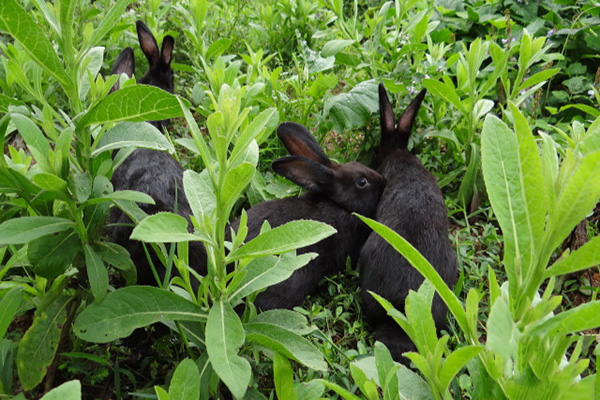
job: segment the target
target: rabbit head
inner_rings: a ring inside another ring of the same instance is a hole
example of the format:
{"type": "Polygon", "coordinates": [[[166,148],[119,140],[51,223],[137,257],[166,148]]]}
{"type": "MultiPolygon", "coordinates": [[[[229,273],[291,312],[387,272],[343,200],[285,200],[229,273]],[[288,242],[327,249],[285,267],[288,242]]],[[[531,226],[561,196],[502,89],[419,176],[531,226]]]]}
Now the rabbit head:
{"type": "Polygon", "coordinates": [[[345,164],[339,164],[331,161],[323,151],[316,140],[304,126],[291,122],[286,122],[279,125],[277,132],[278,136],[291,155],[273,161],[272,166],[276,173],[290,180],[310,192],[327,198],[346,211],[353,212],[368,216],[374,216],[379,199],[385,187],[385,179],[377,172],[357,162],[352,162],[345,164]]]}
{"type": "Polygon", "coordinates": [[[157,41],[147,26],[142,22],[138,20],[136,23],[137,32],[140,45],[148,61],[149,65],[148,70],[144,76],[140,78],[138,83],[150,85],[158,87],[168,92],[173,93],[174,86],[173,79],[173,71],[170,65],[174,46],[174,38],[169,35],[165,36],[162,43],[162,47],[159,52],[157,41]]]}
{"type": "Polygon", "coordinates": [[[421,104],[426,94],[426,89],[423,89],[408,106],[400,117],[396,125],[394,111],[386,92],[385,86],[380,82],[379,87],[380,121],[381,125],[381,140],[374,164],[375,167],[380,166],[384,159],[394,152],[400,149],[407,149],[410,134],[416,117],[421,104]]]}

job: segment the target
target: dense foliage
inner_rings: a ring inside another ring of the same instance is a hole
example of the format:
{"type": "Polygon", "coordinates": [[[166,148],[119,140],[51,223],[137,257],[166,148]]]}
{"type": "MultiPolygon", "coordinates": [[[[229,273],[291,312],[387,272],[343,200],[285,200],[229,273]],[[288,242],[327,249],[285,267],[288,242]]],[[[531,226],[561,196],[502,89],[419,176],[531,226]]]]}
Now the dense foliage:
{"type": "Polygon", "coordinates": [[[153,396],[160,399],[256,398],[307,399],[592,398],[596,381],[595,335],[600,327],[598,211],[594,209],[600,197],[600,61],[600,3],[580,0],[378,1],[307,0],[241,1],[1,0],[0,13],[0,269],[0,394],[25,399],[131,398],[153,396]],[[380,138],[377,85],[383,81],[399,113],[423,87],[428,90],[409,146],[436,177],[446,199],[460,274],[457,286],[450,289],[426,260],[399,235],[367,218],[362,219],[400,251],[427,280],[418,292],[410,292],[403,314],[382,298],[376,297],[412,339],[419,351],[408,354],[413,369],[394,363],[386,347],[375,342],[362,320],[357,271],[352,268],[322,281],[319,294],[293,310],[258,311],[252,302],[260,291],[283,280],[318,255],[294,251],[334,234],[332,227],[315,221],[295,221],[272,229],[266,223],[259,236],[247,241],[247,209],[264,201],[297,195],[300,188],[273,174],[270,161],[286,154],[273,131],[280,121],[296,121],[308,127],[333,160],[370,162],[380,138]],[[168,212],[147,216],[138,205],[154,203],[152,198],[137,191],[115,191],[109,178],[135,146],[172,153],[184,167],[183,188],[193,214],[191,232],[184,217],[168,212]],[[175,94],[109,73],[118,55],[130,45],[140,66],[145,64],[135,32],[136,19],[145,22],[160,42],[167,34],[174,37],[175,94]],[[108,238],[110,208],[119,208],[137,222],[132,237],[145,242],[157,286],[135,286],[136,271],[128,252],[108,238]],[[436,332],[430,310],[434,291],[449,305],[447,330],[436,332]],[[190,266],[191,245],[200,240],[205,246],[209,268],[205,278],[190,266]],[[143,121],[171,119],[174,124],[164,133],[143,121]],[[240,218],[239,230],[232,236],[227,222],[240,218]],[[109,93],[118,80],[122,88],[109,93]]]}

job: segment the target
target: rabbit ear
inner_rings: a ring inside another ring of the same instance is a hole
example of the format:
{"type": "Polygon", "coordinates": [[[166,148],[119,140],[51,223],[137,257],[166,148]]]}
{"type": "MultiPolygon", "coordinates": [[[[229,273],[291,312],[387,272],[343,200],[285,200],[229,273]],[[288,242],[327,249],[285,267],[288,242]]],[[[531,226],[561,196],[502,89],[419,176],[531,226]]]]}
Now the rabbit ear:
{"type": "Polygon", "coordinates": [[[303,157],[312,160],[325,166],[331,165],[331,162],[310,132],[303,125],[292,122],[284,122],[279,125],[277,129],[277,135],[291,155],[303,157]]]}
{"type": "Polygon", "coordinates": [[[331,189],[334,177],[333,171],[325,166],[310,159],[294,155],[272,161],[272,169],[278,174],[290,180],[299,186],[307,190],[315,192],[323,193],[327,192],[331,189]]]}
{"type": "MultiPolygon", "coordinates": [[[[124,73],[130,78],[134,75],[135,71],[135,66],[134,53],[132,48],[127,47],[120,53],[113,66],[111,71],[111,75],[120,75],[124,73]]],[[[119,89],[119,79],[111,89],[111,93],[119,89]]]]}
{"type": "Polygon", "coordinates": [[[408,138],[412,129],[414,122],[426,93],[426,89],[422,89],[421,91],[405,110],[398,122],[397,129],[398,133],[408,138]]]}
{"type": "Polygon", "coordinates": [[[136,23],[137,32],[140,45],[149,62],[150,66],[153,66],[157,64],[159,60],[159,51],[158,46],[156,40],[153,35],[149,29],[142,21],[138,20],[136,23]]]}
{"type": "Polygon", "coordinates": [[[171,61],[172,54],[174,46],[174,39],[172,36],[168,35],[163,38],[161,50],[161,58],[166,65],[170,65],[171,61]]]}
{"type": "Polygon", "coordinates": [[[387,136],[395,134],[395,118],[393,108],[388,98],[384,84],[380,82],[379,87],[379,102],[380,116],[381,132],[382,136],[387,136]]]}

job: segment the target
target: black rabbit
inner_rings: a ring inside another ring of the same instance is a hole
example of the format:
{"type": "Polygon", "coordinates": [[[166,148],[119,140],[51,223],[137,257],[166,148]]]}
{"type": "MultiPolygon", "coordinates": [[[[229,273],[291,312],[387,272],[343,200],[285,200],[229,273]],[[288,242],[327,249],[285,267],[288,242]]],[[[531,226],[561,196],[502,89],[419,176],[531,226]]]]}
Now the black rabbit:
{"type": "MultiPolygon", "coordinates": [[[[272,165],[274,171],[308,191],[302,197],[281,199],[264,202],[248,210],[248,240],[257,236],[265,219],[273,228],[294,220],[309,219],[324,222],[332,226],[337,230],[336,234],[315,244],[298,250],[298,253],[315,252],[320,255],[307,265],[294,272],[290,278],[268,288],[257,296],[255,304],[259,309],[291,308],[301,304],[308,295],[315,293],[318,284],[324,275],[333,273],[344,269],[348,255],[356,264],[359,249],[369,235],[369,229],[351,213],[356,212],[368,216],[374,216],[378,201],[385,186],[385,180],[375,171],[359,163],[337,164],[328,158],[308,130],[303,126],[296,123],[288,122],[279,125],[277,132],[279,138],[292,155],[275,160],[272,165]]],[[[240,221],[236,221],[232,225],[236,231],[240,221]]]]}
{"type": "MultiPolygon", "coordinates": [[[[381,128],[381,142],[374,165],[388,182],[377,209],[376,220],[400,234],[418,250],[433,266],[448,285],[454,285],[457,277],[457,264],[456,255],[448,236],[448,216],[443,196],[433,175],[426,170],[418,158],[407,150],[408,140],[414,121],[426,92],[422,90],[406,109],[396,125],[393,111],[384,86],[379,84],[379,93],[381,128]]],[[[377,234],[373,231],[360,252],[359,262],[363,307],[363,311],[375,332],[375,337],[387,346],[395,360],[408,363],[401,353],[415,350],[415,346],[401,328],[388,316],[383,308],[367,291],[371,291],[387,299],[400,311],[404,311],[404,302],[410,290],[418,290],[424,279],[404,258],[377,234]]],[[[433,300],[432,313],[438,330],[443,324],[447,308],[437,293],[433,300]]]]}
{"type": "MultiPolygon", "coordinates": [[[[183,189],[183,167],[167,152],[139,148],[132,152],[114,172],[111,181],[115,190],[136,190],[147,194],[155,200],[155,205],[144,204],[139,207],[149,215],[164,211],[174,213],[176,204],[178,214],[187,218],[192,214],[183,189]]],[[[160,53],[156,40],[148,28],[140,20],[136,24],[140,45],[149,62],[149,69],[137,83],[156,86],[171,93],[173,92],[173,71],[170,66],[174,42],[171,36],[164,37],[160,53]]],[[[129,239],[133,228],[120,225],[113,228],[111,237],[113,241],[123,246],[129,251],[138,271],[138,284],[156,284],[141,242],[129,239]]],[[[133,50],[128,47],[121,52],[112,69],[113,74],[125,73],[129,77],[134,76],[135,64],[133,50]]],[[[202,275],[206,273],[205,261],[206,257],[204,249],[199,242],[190,243],[190,263],[195,262],[195,266],[200,269],[202,275]]],[[[117,208],[113,208],[110,222],[118,224],[131,224],[130,218],[117,208]]],[[[170,125],[170,120],[148,121],[160,130],[170,125]]],[[[160,264],[156,257],[152,257],[155,267],[160,264]]],[[[113,90],[119,89],[117,83],[113,90]]],[[[150,254],[155,252],[150,248],[150,254]]]]}

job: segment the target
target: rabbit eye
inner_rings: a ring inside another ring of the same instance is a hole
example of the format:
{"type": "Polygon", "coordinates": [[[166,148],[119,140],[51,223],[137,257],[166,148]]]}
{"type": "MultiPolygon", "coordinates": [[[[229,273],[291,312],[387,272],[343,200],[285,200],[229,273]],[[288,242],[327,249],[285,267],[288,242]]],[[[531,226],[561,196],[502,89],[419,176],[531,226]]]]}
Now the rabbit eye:
{"type": "Polygon", "coordinates": [[[363,178],[358,179],[356,182],[356,186],[361,189],[363,189],[368,186],[369,183],[367,179],[363,177],[363,178]]]}

